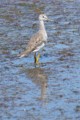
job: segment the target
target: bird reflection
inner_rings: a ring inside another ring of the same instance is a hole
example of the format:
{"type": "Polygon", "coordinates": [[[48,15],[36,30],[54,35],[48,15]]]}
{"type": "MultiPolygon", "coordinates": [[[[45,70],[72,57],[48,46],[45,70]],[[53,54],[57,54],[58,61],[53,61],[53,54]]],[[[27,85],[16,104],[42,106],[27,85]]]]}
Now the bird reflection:
{"type": "Polygon", "coordinates": [[[47,76],[43,68],[33,68],[29,69],[25,69],[25,71],[28,77],[32,79],[32,80],[36,85],[40,86],[41,90],[41,93],[40,100],[45,101],[46,101],[47,95],[46,96],[47,82],[47,76]]]}

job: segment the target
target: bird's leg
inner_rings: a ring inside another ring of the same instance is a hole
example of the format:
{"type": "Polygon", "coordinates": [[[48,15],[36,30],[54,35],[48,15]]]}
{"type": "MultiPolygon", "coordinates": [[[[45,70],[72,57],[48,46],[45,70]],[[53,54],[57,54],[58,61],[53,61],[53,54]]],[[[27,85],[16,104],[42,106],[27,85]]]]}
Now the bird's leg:
{"type": "Polygon", "coordinates": [[[36,53],[34,53],[34,63],[39,64],[39,61],[40,55],[39,53],[36,57],[36,53]]]}
{"type": "Polygon", "coordinates": [[[36,63],[38,64],[39,63],[40,53],[39,53],[36,58],[36,63]]]}
{"type": "Polygon", "coordinates": [[[36,63],[36,51],[34,54],[34,63],[36,63]]]}

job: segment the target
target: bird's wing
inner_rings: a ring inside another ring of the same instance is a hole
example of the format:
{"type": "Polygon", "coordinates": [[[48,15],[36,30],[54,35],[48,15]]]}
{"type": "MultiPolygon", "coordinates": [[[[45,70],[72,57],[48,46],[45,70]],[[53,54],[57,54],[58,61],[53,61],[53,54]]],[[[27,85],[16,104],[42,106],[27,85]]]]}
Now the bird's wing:
{"type": "Polygon", "coordinates": [[[30,53],[36,49],[36,47],[37,47],[42,44],[43,40],[43,35],[39,32],[34,35],[32,37],[29,42],[25,51],[20,54],[19,53],[20,58],[26,56],[30,53]]]}
{"type": "Polygon", "coordinates": [[[35,50],[36,47],[42,44],[43,40],[43,35],[39,32],[35,34],[35,36],[34,34],[30,40],[30,42],[28,44],[27,49],[30,49],[31,51],[35,50]]]}

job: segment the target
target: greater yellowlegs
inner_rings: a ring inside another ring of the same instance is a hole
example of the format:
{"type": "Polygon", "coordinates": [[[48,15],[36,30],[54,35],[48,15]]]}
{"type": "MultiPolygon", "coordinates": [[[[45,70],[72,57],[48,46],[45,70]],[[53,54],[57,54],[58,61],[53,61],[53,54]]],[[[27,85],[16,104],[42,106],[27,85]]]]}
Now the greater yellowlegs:
{"type": "Polygon", "coordinates": [[[44,24],[44,21],[48,21],[49,20],[47,16],[44,14],[40,14],[39,17],[39,31],[31,37],[31,38],[27,46],[27,49],[23,52],[20,54],[20,58],[25,57],[23,56],[27,56],[32,52],[34,52],[34,62],[37,63],[38,63],[40,56],[40,54],[38,54],[37,58],[36,56],[36,52],[40,50],[40,49],[44,47],[44,46],[47,41],[47,35],[44,24]]]}

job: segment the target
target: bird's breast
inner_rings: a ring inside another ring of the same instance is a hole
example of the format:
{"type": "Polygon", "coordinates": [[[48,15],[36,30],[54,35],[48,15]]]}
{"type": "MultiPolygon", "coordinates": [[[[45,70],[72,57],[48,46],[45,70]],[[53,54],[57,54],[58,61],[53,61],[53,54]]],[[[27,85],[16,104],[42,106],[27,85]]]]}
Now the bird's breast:
{"type": "Polygon", "coordinates": [[[46,42],[48,37],[46,32],[44,32],[43,35],[43,41],[45,41],[46,42]]]}

